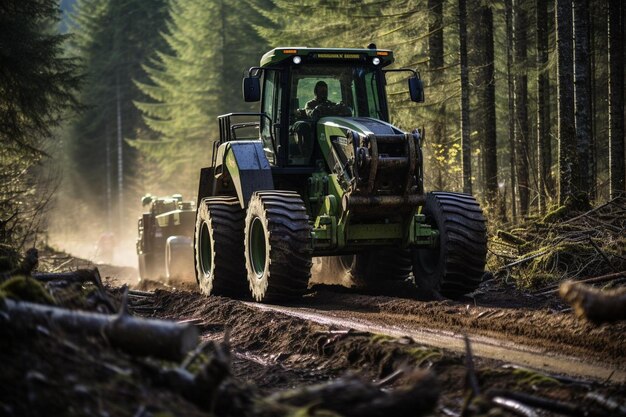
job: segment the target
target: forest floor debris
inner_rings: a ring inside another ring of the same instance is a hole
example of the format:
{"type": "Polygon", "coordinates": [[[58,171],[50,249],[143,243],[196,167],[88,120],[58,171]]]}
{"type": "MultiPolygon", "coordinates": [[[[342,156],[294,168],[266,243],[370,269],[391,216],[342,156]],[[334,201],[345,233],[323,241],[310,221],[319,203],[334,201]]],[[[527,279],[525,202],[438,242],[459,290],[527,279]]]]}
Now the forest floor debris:
{"type": "MultiPolygon", "coordinates": [[[[135,269],[102,265],[96,277],[89,262],[45,250],[38,262],[40,272],[33,272],[32,260],[13,265],[11,273],[22,273],[20,280],[3,275],[2,297],[25,299],[76,310],[116,315],[123,304],[130,315],[196,327],[202,340],[182,361],[140,356],[115,347],[113,342],[98,336],[68,331],[52,322],[19,322],[0,309],[0,387],[0,415],[46,415],[193,416],[197,415],[240,416],[441,415],[452,416],[469,415],[626,415],[626,386],[609,375],[605,380],[565,376],[471,355],[471,343],[465,354],[421,344],[412,339],[341,328],[255,307],[239,301],[201,295],[192,282],[163,283],[137,280],[135,269]],[[123,284],[134,283],[125,298],[123,284]]],[[[383,295],[366,294],[358,289],[327,285],[314,286],[304,299],[288,307],[296,309],[310,308],[334,317],[373,318],[397,326],[438,328],[453,333],[497,336],[512,343],[526,343],[539,350],[593,359],[618,368],[626,359],[626,322],[600,326],[577,320],[557,294],[562,278],[573,278],[590,284],[619,288],[624,279],[623,238],[625,202],[621,200],[556,224],[532,224],[497,235],[492,244],[494,272],[471,297],[458,301],[416,301],[408,283],[391,284],[383,295]],[[582,274],[563,264],[563,248],[579,250],[573,266],[587,268],[582,274]],[[531,274],[544,268],[546,276],[533,278],[531,274]],[[592,215],[603,221],[590,220],[592,215]]]]}

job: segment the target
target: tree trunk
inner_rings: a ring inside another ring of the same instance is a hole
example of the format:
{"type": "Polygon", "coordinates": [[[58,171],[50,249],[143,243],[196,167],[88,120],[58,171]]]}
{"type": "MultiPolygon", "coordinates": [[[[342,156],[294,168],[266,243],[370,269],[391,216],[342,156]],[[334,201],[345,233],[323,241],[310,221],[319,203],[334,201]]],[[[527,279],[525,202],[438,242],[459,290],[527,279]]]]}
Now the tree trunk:
{"type": "Polygon", "coordinates": [[[497,200],[498,190],[497,161],[496,120],[495,95],[494,62],[493,17],[491,6],[480,3],[477,19],[478,20],[477,29],[479,33],[479,40],[477,46],[481,60],[478,66],[479,101],[479,106],[483,113],[480,124],[483,136],[484,187],[489,205],[494,208],[497,200]]]}
{"type": "Polygon", "coordinates": [[[538,188],[538,202],[540,214],[545,212],[547,200],[549,196],[553,195],[553,191],[551,171],[552,159],[550,137],[550,123],[549,76],[547,68],[548,64],[548,5],[546,1],[542,0],[536,0],[536,25],[537,37],[536,41],[537,53],[537,148],[538,161],[537,166],[538,188]]]}
{"type": "MultiPolygon", "coordinates": [[[[431,78],[431,86],[435,86],[435,89],[443,92],[444,45],[443,34],[443,0],[428,0],[428,8],[431,15],[428,28],[430,35],[428,39],[429,61],[428,67],[431,78]]],[[[437,153],[441,153],[444,157],[447,154],[444,141],[445,123],[445,115],[446,109],[445,100],[442,100],[435,111],[435,115],[431,131],[433,139],[433,150],[437,153]]],[[[445,165],[437,163],[436,186],[440,190],[444,189],[446,185],[443,177],[445,165]]]]}
{"type": "Polygon", "coordinates": [[[577,143],[578,169],[573,175],[573,187],[578,199],[589,200],[591,185],[591,129],[590,119],[591,115],[590,102],[591,95],[589,79],[589,53],[590,49],[589,36],[589,7],[588,0],[574,0],[575,58],[575,80],[574,84],[575,90],[575,119],[577,143]]]}
{"type": "Polygon", "coordinates": [[[559,165],[559,204],[564,205],[566,201],[572,194],[572,179],[573,173],[576,169],[576,140],[574,124],[574,102],[573,79],[573,46],[572,5],[571,0],[557,0],[555,9],[557,36],[558,100],[557,99],[558,119],[559,165]]]}
{"type": "Polygon", "coordinates": [[[622,8],[624,7],[621,0],[609,0],[608,15],[609,70],[609,161],[610,197],[614,198],[624,193],[625,189],[624,136],[624,64],[623,35],[622,8]]]}
{"type": "Polygon", "coordinates": [[[517,218],[516,199],[517,178],[516,171],[515,129],[514,108],[514,85],[512,75],[513,36],[514,36],[512,20],[512,0],[505,0],[506,20],[507,46],[507,71],[508,93],[508,119],[510,166],[511,188],[511,198],[512,218],[514,222],[517,218]]]}
{"type": "Polygon", "coordinates": [[[28,302],[18,302],[8,299],[4,299],[0,309],[7,313],[12,323],[21,320],[30,324],[50,324],[65,331],[83,333],[92,337],[102,337],[113,346],[134,355],[147,355],[176,361],[181,360],[188,351],[195,347],[198,342],[198,329],[190,324],[181,324],[164,320],[138,318],[128,315],[108,315],[96,313],[76,311],[28,302]]]}
{"type": "Polygon", "coordinates": [[[472,178],[471,155],[470,130],[469,99],[469,82],[468,69],[467,46],[467,17],[466,0],[459,0],[459,30],[460,52],[460,67],[461,89],[461,121],[462,143],[462,161],[463,183],[463,193],[472,194],[472,178]]]}
{"type": "Polygon", "coordinates": [[[527,13],[525,9],[525,2],[522,0],[515,0],[515,7],[513,8],[514,44],[514,54],[515,74],[514,78],[515,92],[514,96],[515,98],[515,133],[517,178],[520,204],[520,215],[524,216],[528,214],[529,204],[529,173],[528,169],[529,161],[528,143],[529,137],[529,132],[527,104],[528,89],[527,85],[528,81],[526,66],[527,66],[527,45],[526,32],[528,28],[527,20],[527,13]]]}

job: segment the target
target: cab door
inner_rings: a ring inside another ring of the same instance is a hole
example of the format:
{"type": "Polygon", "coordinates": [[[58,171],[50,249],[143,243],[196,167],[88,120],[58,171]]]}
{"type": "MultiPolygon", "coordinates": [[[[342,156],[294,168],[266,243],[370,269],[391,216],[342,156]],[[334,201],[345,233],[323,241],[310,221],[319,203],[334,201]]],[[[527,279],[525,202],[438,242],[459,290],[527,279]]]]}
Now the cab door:
{"type": "Polygon", "coordinates": [[[278,161],[278,155],[275,154],[279,151],[279,136],[280,132],[278,128],[280,124],[281,106],[281,97],[282,93],[280,83],[280,73],[277,71],[265,71],[264,78],[262,104],[262,111],[268,117],[262,117],[261,124],[261,137],[263,144],[264,152],[270,164],[276,166],[278,161]]]}

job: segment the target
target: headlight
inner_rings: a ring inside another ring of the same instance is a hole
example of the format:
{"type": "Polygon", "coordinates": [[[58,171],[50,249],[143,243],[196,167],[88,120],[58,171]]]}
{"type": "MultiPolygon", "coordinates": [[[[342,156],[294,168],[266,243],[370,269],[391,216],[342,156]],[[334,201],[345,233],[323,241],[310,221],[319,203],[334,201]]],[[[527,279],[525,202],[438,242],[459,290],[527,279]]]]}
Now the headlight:
{"type": "Polygon", "coordinates": [[[376,57],[375,56],[372,60],[372,63],[375,65],[379,65],[380,63],[380,58],[376,57]]]}
{"type": "Polygon", "coordinates": [[[301,62],[301,57],[299,56],[294,56],[293,59],[293,63],[296,64],[300,64],[301,62]]]}

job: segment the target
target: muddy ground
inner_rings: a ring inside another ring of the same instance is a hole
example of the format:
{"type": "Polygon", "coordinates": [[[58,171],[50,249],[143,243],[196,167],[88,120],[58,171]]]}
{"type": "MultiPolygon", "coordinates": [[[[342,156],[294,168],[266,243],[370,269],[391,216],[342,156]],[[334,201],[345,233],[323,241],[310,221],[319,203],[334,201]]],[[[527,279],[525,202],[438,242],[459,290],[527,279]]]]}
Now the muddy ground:
{"type": "MultiPolygon", "coordinates": [[[[466,409],[466,415],[532,415],[626,415],[626,324],[596,326],[577,320],[553,292],[536,296],[491,279],[471,297],[458,301],[420,301],[409,285],[403,283],[365,291],[330,285],[316,285],[299,302],[280,306],[259,306],[253,302],[202,296],[191,281],[168,284],[151,281],[138,282],[135,269],[104,266],[99,267],[110,298],[119,305],[124,283],[137,290],[128,296],[130,314],[192,323],[198,327],[205,347],[189,370],[200,370],[202,363],[220,362],[220,351],[229,352],[220,372],[222,384],[203,388],[200,400],[167,377],[180,363],[131,356],[110,347],[104,339],[63,332],[51,326],[11,325],[0,319],[0,415],[100,415],[105,416],[272,415],[376,415],[376,404],[360,409],[350,404],[345,411],[330,404],[335,400],[345,405],[355,400],[336,388],[349,386],[352,377],[373,385],[385,395],[413,387],[411,409],[388,409],[383,415],[420,415],[434,407],[427,415],[456,416],[466,409]],[[316,395],[303,408],[265,402],[285,392],[298,395],[317,384],[332,384],[332,396],[316,395]],[[539,398],[551,407],[534,405],[514,412],[493,405],[496,394],[506,398],[524,395],[539,398]],[[474,348],[473,366],[467,364],[468,356],[462,336],[467,334],[474,348]],[[469,392],[478,395],[470,407],[464,404],[469,392]],[[468,374],[476,376],[476,384],[467,383],[468,374]]],[[[48,269],[69,270],[87,266],[86,261],[60,257],[41,260],[48,269]]],[[[64,296],[65,302],[81,308],[95,309],[87,298],[64,296]]],[[[88,293],[88,284],[75,290],[88,293]]]]}

